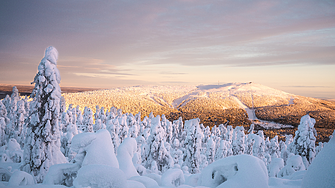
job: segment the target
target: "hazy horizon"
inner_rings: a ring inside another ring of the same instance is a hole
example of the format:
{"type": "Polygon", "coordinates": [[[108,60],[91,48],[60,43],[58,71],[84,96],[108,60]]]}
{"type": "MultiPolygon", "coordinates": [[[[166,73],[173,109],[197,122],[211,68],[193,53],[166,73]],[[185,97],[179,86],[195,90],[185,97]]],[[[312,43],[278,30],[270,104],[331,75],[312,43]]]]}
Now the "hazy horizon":
{"type": "Polygon", "coordinates": [[[325,99],[335,99],[335,1],[268,1],[263,0],[249,1],[205,1],[192,0],[166,1],[128,1],[70,2],[61,0],[57,1],[0,1],[0,83],[11,84],[29,85],[36,73],[38,64],[43,57],[45,49],[51,45],[55,46],[59,53],[58,68],[62,76],[61,86],[104,88],[143,85],[192,85],[240,82],[253,82],[294,94],[325,99]]]}

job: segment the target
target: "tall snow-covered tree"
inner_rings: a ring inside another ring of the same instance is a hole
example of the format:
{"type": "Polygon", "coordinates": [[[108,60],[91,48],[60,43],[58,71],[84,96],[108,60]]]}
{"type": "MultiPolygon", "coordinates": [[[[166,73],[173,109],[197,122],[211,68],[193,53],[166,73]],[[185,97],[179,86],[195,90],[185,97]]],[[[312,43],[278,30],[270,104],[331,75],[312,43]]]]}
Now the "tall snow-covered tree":
{"type": "Polygon", "coordinates": [[[23,100],[19,100],[17,103],[17,110],[15,114],[15,118],[14,125],[15,123],[14,130],[14,138],[22,145],[23,140],[21,140],[21,134],[23,129],[25,117],[25,113],[26,113],[25,109],[24,102],[23,100]]]}
{"type": "Polygon", "coordinates": [[[79,109],[79,105],[77,105],[76,108],[76,118],[77,116],[76,121],[76,125],[82,125],[82,121],[83,119],[81,110],[79,109]]]}
{"type": "Polygon", "coordinates": [[[85,107],[84,109],[83,120],[82,119],[83,126],[83,130],[81,131],[86,132],[93,132],[93,113],[91,109],[87,107],[85,107]]]}
{"type": "Polygon", "coordinates": [[[7,125],[6,132],[6,136],[7,134],[8,138],[14,138],[15,136],[15,129],[17,120],[16,115],[17,107],[17,103],[19,100],[19,95],[18,90],[16,86],[14,86],[12,90],[12,96],[11,94],[10,103],[8,107],[7,105],[7,110],[8,114],[7,115],[10,121],[9,122],[7,125]]]}
{"type": "Polygon", "coordinates": [[[211,164],[213,161],[214,163],[215,153],[215,145],[216,145],[212,137],[211,136],[207,143],[206,155],[208,163],[211,164]]]}
{"type": "MultiPolygon", "coordinates": [[[[66,102],[64,97],[62,96],[61,95],[60,104],[60,114],[64,114],[62,113],[66,111],[66,102]]],[[[61,117],[62,118],[60,115],[59,121],[61,121],[61,117]]]]}
{"type": "Polygon", "coordinates": [[[278,139],[278,138],[277,134],[275,137],[271,139],[270,143],[271,143],[269,150],[269,155],[270,153],[271,157],[277,158],[281,156],[280,151],[278,139]]]}
{"type": "Polygon", "coordinates": [[[144,156],[146,158],[142,159],[147,161],[146,162],[145,167],[148,168],[152,169],[154,162],[157,164],[157,167],[159,171],[163,172],[168,169],[174,166],[174,162],[172,157],[168,151],[166,149],[164,143],[165,141],[164,136],[165,138],[164,130],[161,125],[160,117],[158,116],[154,118],[151,118],[151,124],[150,135],[148,139],[146,147],[144,152],[146,152],[144,156]]]}
{"type": "Polygon", "coordinates": [[[201,142],[203,137],[203,135],[200,130],[199,119],[190,119],[192,120],[185,121],[185,128],[187,132],[187,135],[185,141],[185,152],[186,152],[184,156],[185,164],[188,168],[190,173],[195,174],[195,173],[199,173],[200,169],[201,156],[200,148],[202,144],[201,142]]]}
{"type": "Polygon", "coordinates": [[[6,96],[2,101],[5,107],[6,107],[7,113],[5,114],[9,114],[10,113],[11,103],[11,99],[8,94],[7,96],[6,94],[6,96]]]}
{"type": "Polygon", "coordinates": [[[0,100],[0,129],[1,133],[0,131],[1,136],[0,141],[0,146],[4,145],[7,138],[6,134],[5,130],[6,131],[7,124],[9,121],[9,119],[7,117],[7,111],[6,106],[2,103],[4,102],[0,100]]]}
{"type": "Polygon", "coordinates": [[[4,145],[5,145],[6,141],[6,137],[5,130],[6,126],[5,119],[6,118],[0,117],[0,147],[4,145]]]}
{"type": "Polygon", "coordinates": [[[55,47],[49,46],[45,52],[45,56],[41,61],[38,67],[38,71],[34,79],[35,86],[31,95],[33,98],[33,102],[31,105],[30,118],[27,125],[28,129],[24,147],[24,160],[21,169],[33,175],[37,183],[43,182],[44,177],[52,165],[66,162],[66,159],[60,150],[60,134],[58,124],[60,108],[61,89],[59,85],[61,78],[57,66],[58,53],[55,47]]]}
{"type": "Polygon", "coordinates": [[[300,123],[298,127],[298,129],[295,133],[294,141],[292,143],[292,152],[297,155],[300,155],[303,159],[303,161],[305,157],[305,161],[307,159],[308,164],[305,164],[306,168],[311,163],[315,156],[315,145],[316,137],[315,139],[316,133],[316,129],[315,131],[314,124],[316,123],[315,119],[310,117],[309,115],[306,115],[301,118],[300,123]]]}
{"type": "Polygon", "coordinates": [[[11,105],[10,110],[9,117],[11,121],[15,121],[15,114],[17,110],[17,102],[18,102],[20,98],[18,90],[16,86],[14,86],[12,90],[11,101],[11,105]]]}
{"type": "Polygon", "coordinates": [[[244,128],[243,126],[239,126],[234,129],[235,134],[234,132],[233,144],[232,151],[233,149],[233,154],[236,155],[244,154],[245,148],[245,137],[244,128]]]}

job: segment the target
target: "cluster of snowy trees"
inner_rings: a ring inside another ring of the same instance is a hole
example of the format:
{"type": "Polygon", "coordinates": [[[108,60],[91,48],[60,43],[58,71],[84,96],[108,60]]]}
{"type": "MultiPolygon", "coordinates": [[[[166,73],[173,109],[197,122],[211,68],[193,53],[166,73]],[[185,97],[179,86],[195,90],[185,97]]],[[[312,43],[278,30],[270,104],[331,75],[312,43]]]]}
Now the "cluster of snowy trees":
{"type": "MultiPolygon", "coordinates": [[[[295,136],[287,135],[285,142],[279,141],[277,136],[271,139],[265,137],[262,131],[255,132],[252,125],[248,131],[242,126],[221,125],[211,128],[200,123],[199,119],[184,120],[180,118],[171,122],[163,115],[155,117],[152,113],[142,119],[140,112],[134,116],[130,113],[123,113],[121,109],[113,107],[109,109],[102,107],[96,106],[95,113],[87,106],[81,113],[79,106],[69,105],[67,109],[59,87],[60,77],[57,67],[58,51],[53,47],[48,47],[38,68],[38,72],[34,79],[35,87],[31,96],[32,100],[20,98],[15,86],[12,95],[0,101],[0,148],[1,162],[9,162],[20,163],[20,170],[16,178],[21,177],[19,184],[24,180],[26,184],[33,183],[60,184],[68,186],[89,186],[88,177],[92,177],[96,171],[101,171],[119,176],[118,171],[122,170],[128,180],[149,183],[138,177],[149,177],[165,185],[179,185],[185,183],[184,175],[190,177],[194,174],[198,174],[205,169],[227,157],[245,155],[253,156],[252,160],[261,161],[261,165],[266,166],[269,177],[282,177],[289,176],[295,172],[307,169],[324,144],[315,147],[315,140],[316,132],[314,128],[315,120],[308,115],[303,116],[295,136]],[[89,165],[98,165],[87,169],[89,165]],[[112,170],[108,168],[102,165],[110,166],[112,170]]],[[[227,166],[223,167],[237,172],[237,166],[227,166]]],[[[214,179],[215,173],[210,176],[214,179]]],[[[207,181],[203,180],[205,186],[207,181]]]]}

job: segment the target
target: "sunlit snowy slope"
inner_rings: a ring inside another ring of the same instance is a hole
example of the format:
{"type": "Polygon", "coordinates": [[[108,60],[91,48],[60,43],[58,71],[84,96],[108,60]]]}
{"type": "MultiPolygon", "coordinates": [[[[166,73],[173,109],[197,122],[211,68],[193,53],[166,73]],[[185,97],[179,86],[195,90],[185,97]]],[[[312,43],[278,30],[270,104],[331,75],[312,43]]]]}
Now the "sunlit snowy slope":
{"type": "MultiPolygon", "coordinates": [[[[307,113],[316,119],[316,127],[333,129],[335,117],[335,104],[334,102],[294,95],[259,84],[258,83],[228,83],[220,85],[177,86],[141,86],[117,88],[106,90],[101,90],[78,93],[73,93],[63,94],[66,100],[67,104],[79,105],[81,110],[86,106],[91,108],[95,112],[96,105],[109,109],[114,106],[121,109],[125,112],[136,114],[142,112],[142,118],[152,112],[155,114],[164,114],[171,119],[177,119],[180,115],[185,119],[200,118],[202,123],[211,126],[229,121],[232,125],[250,125],[252,121],[263,120],[279,123],[283,125],[290,125],[297,126],[301,117],[307,113]]],[[[278,124],[265,124],[260,123],[265,126],[278,128],[278,124]]]]}

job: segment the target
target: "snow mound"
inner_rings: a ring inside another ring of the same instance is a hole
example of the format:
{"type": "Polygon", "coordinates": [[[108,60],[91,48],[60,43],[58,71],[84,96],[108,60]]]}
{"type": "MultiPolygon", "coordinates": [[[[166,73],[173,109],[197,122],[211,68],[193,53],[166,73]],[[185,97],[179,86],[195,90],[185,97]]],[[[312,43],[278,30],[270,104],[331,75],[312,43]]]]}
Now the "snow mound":
{"type": "Polygon", "coordinates": [[[133,138],[126,138],[121,144],[118,148],[117,153],[117,157],[119,164],[119,168],[126,174],[127,178],[129,178],[133,176],[139,176],[136,169],[133,164],[132,159],[137,149],[137,143],[135,139],[133,138]]]}
{"type": "Polygon", "coordinates": [[[112,167],[119,168],[119,164],[114,152],[114,146],[113,146],[110,134],[107,130],[103,129],[102,129],[94,133],[82,133],[77,135],[73,137],[71,145],[71,149],[79,154],[84,156],[84,158],[82,162],[82,166],[88,165],[95,164],[107,165],[112,167]]]}
{"type": "Polygon", "coordinates": [[[59,185],[63,183],[72,185],[71,179],[73,174],[76,174],[80,167],[79,164],[73,163],[63,163],[65,164],[60,164],[52,165],[49,169],[49,170],[44,179],[43,184],[50,185],[59,185]],[[69,180],[68,182],[66,181],[69,180]]]}
{"type": "Polygon", "coordinates": [[[183,172],[181,169],[169,169],[163,174],[161,179],[162,185],[162,186],[175,187],[179,186],[180,185],[185,183],[185,180],[183,172]]]}
{"type": "Polygon", "coordinates": [[[333,187],[335,184],[335,164],[334,160],[335,158],[335,131],[334,131],[332,139],[328,142],[316,157],[311,164],[308,169],[303,180],[302,184],[302,188],[315,188],[313,187],[324,188],[333,187]]]}
{"type": "Polygon", "coordinates": [[[285,166],[279,171],[278,176],[279,177],[285,177],[290,176],[296,172],[299,171],[305,170],[305,166],[303,162],[302,157],[299,155],[294,155],[290,157],[289,158],[287,161],[287,165],[285,166]]]}
{"type": "Polygon", "coordinates": [[[284,166],[284,160],[281,158],[273,158],[271,161],[271,162],[268,167],[269,172],[267,173],[269,173],[269,177],[277,177],[279,172],[280,172],[280,171],[284,166]]]}
{"type": "Polygon", "coordinates": [[[143,184],[137,181],[131,180],[127,180],[127,184],[128,188],[146,188],[143,184]]]}
{"type": "Polygon", "coordinates": [[[81,188],[85,187],[96,188],[126,188],[127,186],[127,180],[125,175],[122,170],[110,166],[102,165],[88,165],[83,167],[79,170],[76,178],[73,182],[74,188],[81,188]]]}
{"type": "Polygon", "coordinates": [[[137,181],[141,183],[147,188],[155,188],[159,187],[158,183],[154,180],[148,177],[144,176],[134,176],[128,179],[131,180],[137,181]]]}
{"type": "Polygon", "coordinates": [[[15,171],[10,178],[7,186],[18,186],[29,185],[33,185],[35,184],[34,179],[32,175],[27,173],[23,171],[15,171]]]}
{"type": "Polygon", "coordinates": [[[256,157],[248,155],[238,155],[236,156],[232,156],[225,158],[219,160],[214,162],[205,168],[201,173],[199,180],[199,185],[210,187],[228,188],[232,187],[237,188],[253,187],[262,188],[268,188],[268,174],[267,170],[263,161],[256,157]]]}

